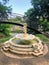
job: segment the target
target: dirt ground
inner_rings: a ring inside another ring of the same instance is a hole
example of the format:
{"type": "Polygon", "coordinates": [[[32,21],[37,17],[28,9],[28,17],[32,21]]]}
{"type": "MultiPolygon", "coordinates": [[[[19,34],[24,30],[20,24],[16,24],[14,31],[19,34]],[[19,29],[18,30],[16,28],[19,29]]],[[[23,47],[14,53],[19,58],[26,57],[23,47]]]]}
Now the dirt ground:
{"type": "MultiPolygon", "coordinates": [[[[45,56],[32,58],[20,59],[14,58],[16,59],[8,57],[4,55],[1,51],[0,49],[0,65],[49,65],[49,50],[48,52],[45,56]]],[[[48,50],[49,48],[49,43],[48,45],[48,50]]]]}

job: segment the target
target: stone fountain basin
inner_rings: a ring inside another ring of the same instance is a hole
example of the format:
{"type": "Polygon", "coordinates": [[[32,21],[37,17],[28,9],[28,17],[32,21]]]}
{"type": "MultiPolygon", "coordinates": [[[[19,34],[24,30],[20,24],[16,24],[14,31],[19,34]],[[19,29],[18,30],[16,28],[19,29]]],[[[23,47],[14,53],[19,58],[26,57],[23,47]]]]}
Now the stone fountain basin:
{"type": "Polygon", "coordinates": [[[30,36],[25,38],[24,39],[23,34],[17,34],[17,35],[9,40],[12,45],[16,46],[29,47],[30,47],[35,44],[41,44],[42,42],[38,37],[34,37],[36,36],[30,34],[30,36]],[[27,40],[25,41],[29,40],[27,41],[32,40],[34,41],[34,38],[35,40],[36,41],[31,44],[24,44],[24,45],[22,44],[18,44],[17,41],[17,39],[22,40],[27,40]],[[12,42],[15,40],[16,42],[12,42]],[[31,36],[32,36],[32,37],[31,38],[31,36]]]}
{"type": "Polygon", "coordinates": [[[9,49],[9,50],[11,49],[16,51],[17,50],[17,51],[23,51],[26,52],[27,50],[28,52],[30,51],[31,53],[34,49],[36,53],[38,48],[38,50],[40,49],[41,50],[43,49],[43,46],[41,40],[37,37],[34,36],[34,35],[30,35],[30,37],[29,38],[23,38],[23,36],[22,36],[23,34],[18,34],[15,37],[12,38],[8,42],[4,43],[4,46],[5,48],[8,48],[7,50],[9,49]],[[31,39],[35,39],[38,40],[38,43],[29,44],[29,45],[22,45],[22,44],[18,44],[13,42],[14,39],[16,38],[19,38],[23,40],[31,40],[31,39]],[[33,37],[31,38],[31,36],[33,37]],[[8,47],[10,47],[8,48],[8,47]],[[11,48],[9,49],[9,48],[11,48]]]}
{"type": "Polygon", "coordinates": [[[24,34],[18,34],[12,38],[4,43],[4,46],[7,47],[11,46],[23,48],[31,48],[36,45],[40,48],[41,47],[42,49],[43,45],[42,47],[42,42],[39,38],[34,36],[35,35],[29,35],[33,37],[31,38],[32,37],[26,38],[20,37],[24,34]],[[39,43],[35,43],[27,45],[18,44],[13,42],[13,41],[15,38],[19,38],[23,40],[27,39],[26,40],[36,39],[38,42],[39,43]]]}
{"type": "MultiPolygon", "coordinates": [[[[26,57],[27,56],[29,57],[29,56],[32,56],[32,55],[38,56],[42,54],[43,56],[44,53],[43,50],[44,50],[44,45],[42,44],[42,41],[37,37],[34,36],[34,35],[30,35],[30,37],[29,38],[23,38],[23,36],[22,36],[23,34],[18,34],[9,40],[4,43],[2,47],[2,50],[6,56],[8,51],[9,52],[9,57],[10,57],[12,51],[12,54],[16,54],[15,56],[17,57],[17,54],[19,56],[19,55],[24,55],[26,57]],[[19,44],[17,42],[15,43],[15,42],[13,42],[14,39],[18,38],[22,40],[32,40],[32,39],[36,39],[38,41],[38,43],[35,42],[33,44],[29,44],[29,45],[22,45],[22,44],[19,44]],[[20,36],[20,37],[19,37],[20,36]],[[32,36],[32,37],[31,37],[32,36]],[[9,51],[10,51],[10,52],[9,51]]],[[[46,53],[48,53],[46,52],[46,53]]],[[[12,57],[13,57],[13,56],[12,57]]]]}

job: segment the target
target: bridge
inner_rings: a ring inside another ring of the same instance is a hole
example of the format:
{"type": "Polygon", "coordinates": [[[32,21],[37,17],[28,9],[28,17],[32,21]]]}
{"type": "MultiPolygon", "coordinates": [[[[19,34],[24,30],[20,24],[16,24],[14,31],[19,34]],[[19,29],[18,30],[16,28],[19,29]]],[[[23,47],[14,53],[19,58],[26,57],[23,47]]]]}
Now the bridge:
{"type": "MultiPolygon", "coordinates": [[[[0,24],[10,24],[19,26],[23,27],[23,24],[21,24],[14,22],[2,21],[0,21],[0,24]]],[[[38,34],[42,34],[48,37],[49,37],[49,35],[43,32],[41,32],[35,29],[28,26],[26,27],[31,30],[36,32],[38,34]]]]}

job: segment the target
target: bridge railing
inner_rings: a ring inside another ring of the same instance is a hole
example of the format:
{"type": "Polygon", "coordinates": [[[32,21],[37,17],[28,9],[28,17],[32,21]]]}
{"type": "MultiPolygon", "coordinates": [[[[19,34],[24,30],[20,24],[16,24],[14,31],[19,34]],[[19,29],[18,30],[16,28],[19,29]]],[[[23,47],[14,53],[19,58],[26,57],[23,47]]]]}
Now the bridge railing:
{"type": "MultiPolygon", "coordinates": [[[[18,23],[14,22],[2,21],[0,21],[0,24],[10,24],[19,26],[23,27],[23,24],[18,23]]],[[[49,35],[45,33],[39,31],[35,29],[28,26],[26,27],[31,30],[37,32],[35,33],[46,35],[48,38],[49,36],[49,35]]]]}

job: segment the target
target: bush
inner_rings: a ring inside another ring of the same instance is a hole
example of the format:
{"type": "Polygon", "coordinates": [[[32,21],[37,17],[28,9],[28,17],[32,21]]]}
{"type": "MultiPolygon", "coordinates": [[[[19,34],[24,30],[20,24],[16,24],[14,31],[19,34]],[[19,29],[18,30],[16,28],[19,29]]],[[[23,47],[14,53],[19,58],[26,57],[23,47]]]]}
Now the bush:
{"type": "Polygon", "coordinates": [[[0,24],[0,32],[8,36],[9,34],[10,36],[10,25],[8,24],[0,24]]]}

